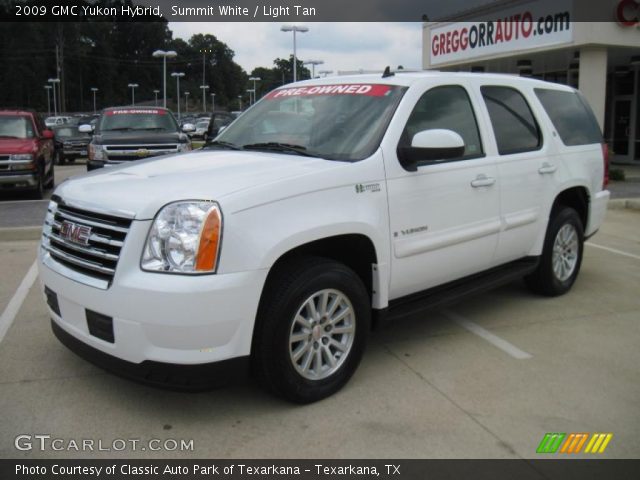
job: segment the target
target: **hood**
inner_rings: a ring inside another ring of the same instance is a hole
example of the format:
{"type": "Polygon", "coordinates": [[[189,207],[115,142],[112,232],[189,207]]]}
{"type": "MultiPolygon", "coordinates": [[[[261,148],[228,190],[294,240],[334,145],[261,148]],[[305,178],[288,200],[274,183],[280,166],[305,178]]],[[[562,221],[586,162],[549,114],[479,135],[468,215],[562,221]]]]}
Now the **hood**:
{"type": "Polygon", "coordinates": [[[30,153],[34,151],[36,147],[36,143],[35,139],[29,138],[23,139],[0,137],[0,154],[7,154],[30,153]]]}
{"type": "MultiPolygon", "coordinates": [[[[138,161],[133,165],[107,167],[83,176],[73,178],[62,183],[56,190],[56,195],[83,208],[125,212],[134,215],[137,220],[152,219],[161,207],[173,201],[196,199],[221,201],[231,195],[259,186],[263,186],[338,167],[342,163],[296,155],[210,150],[194,152],[138,161]]],[[[279,193],[278,188],[274,188],[274,197],[279,193]]]]}
{"type": "Polygon", "coordinates": [[[116,131],[112,132],[106,131],[93,136],[93,143],[101,145],[137,145],[171,143],[186,142],[188,137],[178,132],[129,131],[116,131]]]}

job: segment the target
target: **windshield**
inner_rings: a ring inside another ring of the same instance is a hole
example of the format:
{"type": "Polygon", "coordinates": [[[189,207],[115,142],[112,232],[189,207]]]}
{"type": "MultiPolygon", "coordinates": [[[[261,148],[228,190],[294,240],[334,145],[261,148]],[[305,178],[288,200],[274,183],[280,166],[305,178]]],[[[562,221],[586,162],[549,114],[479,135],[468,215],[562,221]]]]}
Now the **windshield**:
{"type": "Polygon", "coordinates": [[[368,157],[377,149],[393,113],[406,88],[397,86],[374,84],[347,84],[343,85],[323,85],[285,88],[273,91],[224,130],[212,145],[271,151],[280,149],[284,153],[302,153],[328,159],[355,161],[368,157]]]}
{"type": "Polygon", "coordinates": [[[88,134],[84,134],[79,132],[78,127],[69,126],[67,127],[61,127],[55,129],[55,133],[56,137],[64,138],[71,137],[76,137],[89,136],[88,134]]]}
{"type": "Polygon", "coordinates": [[[144,130],[164,132],[174,132],[178,129],[177,124],[173,116],[165,110],[143,109],[135,109],[122,109],[106,111],[102,116],[99,125],[99,130],[103,132],[110,131],[144,130]]]}
{"type": "Polygon", "coordinates": [[[21,138],[30,138],[34,137],[34,131],[32,123],[28,118],[21,116],[2,115],[0,118],[0,137],[21,138]]]}

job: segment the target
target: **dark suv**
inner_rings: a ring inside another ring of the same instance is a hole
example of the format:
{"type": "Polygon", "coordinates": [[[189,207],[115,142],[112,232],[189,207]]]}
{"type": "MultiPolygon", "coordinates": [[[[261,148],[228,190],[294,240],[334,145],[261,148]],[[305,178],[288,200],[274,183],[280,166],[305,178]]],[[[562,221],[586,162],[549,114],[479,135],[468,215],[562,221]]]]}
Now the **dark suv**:
{"type": "Polygon", "coordinates": [[[53,133],[47,129],[41,119],[35,112],[24,110],[0,110],[0,188],[26,188],[32,190],[35,197],[39,199],[43,197],[44,188],[54,188],[54,164],[53,160],[54,152],[53,133]]]}
{"type": "MultiPolygon", "coordinates": [[[[89,170],[150,157],[191,150],[191,144],[187,135],[181,131],[172,113],[167,109],[159,107],[114,107],[105,109],[102,113],[95,129],[93,139],[89,146],[87,169],[89,170]]],[[[81,125],[78,130],[89,133],[91,128],[87,125],[81,125]]]]}

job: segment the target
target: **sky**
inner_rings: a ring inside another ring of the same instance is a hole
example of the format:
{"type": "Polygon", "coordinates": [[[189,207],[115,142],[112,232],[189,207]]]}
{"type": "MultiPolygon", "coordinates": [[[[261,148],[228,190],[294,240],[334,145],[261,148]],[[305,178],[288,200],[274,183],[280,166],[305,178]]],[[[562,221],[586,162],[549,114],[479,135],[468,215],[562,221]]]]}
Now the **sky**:
{"type": "MultiPolygon", "coordinates": [[[[335,74],[339,70],[382,70],[388,65],[395,69],[400,64],[406,69],[421,69],[422,29],[422,22],[410,23],[307,23],[308,32],[297,34],[297,55],[300,60],[323,60],[324,64],[316,67],[316,76],[320,70],[332,70],[335,74]]],[[[197,33],[212,34],[225,43],[235,52],[235,61],[249,73],[257,66],[272,67],[274,58],[288,58],[293,51],[293,33],[280,31],[281,23],[222,23],[170,22],[169,27],[173,32],[174,37],[188,40],[190,36],[197,33]]]]}

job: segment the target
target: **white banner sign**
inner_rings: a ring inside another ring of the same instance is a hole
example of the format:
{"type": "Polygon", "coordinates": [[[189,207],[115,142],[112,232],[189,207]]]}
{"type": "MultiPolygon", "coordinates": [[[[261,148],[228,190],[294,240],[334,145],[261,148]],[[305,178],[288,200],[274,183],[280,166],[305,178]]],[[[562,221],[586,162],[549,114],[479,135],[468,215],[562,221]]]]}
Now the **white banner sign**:
{"type": "Polygon", "coordinates": [[[496,13],[495,19],[490,21],[475,21],[451,23],[440,26],[436,25],[430,31],[430,65],[436,65],[503,53],[571,42],[573,38],[572,7],[572,0],[542,0],[528,3],[496,13]]]}

